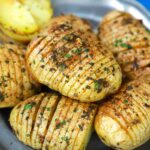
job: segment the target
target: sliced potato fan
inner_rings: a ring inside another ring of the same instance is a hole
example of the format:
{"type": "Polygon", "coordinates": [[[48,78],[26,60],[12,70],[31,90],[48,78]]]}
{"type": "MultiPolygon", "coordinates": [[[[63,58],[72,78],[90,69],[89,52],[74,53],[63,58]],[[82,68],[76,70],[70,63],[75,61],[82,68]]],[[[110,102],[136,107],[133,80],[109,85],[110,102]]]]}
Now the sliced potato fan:
{"type": "Polygon", "coordinates": [[[34,96],[19,104],[12,110],[10,117],[10,123],[19,140],[35,149],[50,150],[59,150],[57,149],[66,150],[83,150],[85,149],[91,135],[93,122],[96,111],[96,105],[94,104],[82,103],[63,96],[61,96],[56,93],[41,93],[41,94],[34,96]]]}
{"type": "Polygon", "coordinates": [[[22,47],[12,43],[10,44],[0,44],[0,108],[9,107],[15,106],[17,103],[35,94],[38,84],[33,80],[28,72],[27,72],[25,63],[24,52],[25,52],[22,47]]]}
{"type": "Polygon", "coordinates": [[[71,98],[75,99],[86,102],[85,101],[89,102],[101,100],[103,98],[108,94],[113,93],[118,89],[121,83],[121,79],[122,77],[119,65],[118,64],[111,53],[107,51],[109,49],[105,49],[98,40],[96,36],[91,30],[91,28],[87,22],[75,16],[69,15],[64,16],[60,16],[52,19],[48,26],[31,42],[28,48],[26,55],[28,67],[30,71],[39,82],[45,84],[50,88],[60,92],[62,94],[71,98]]]}
{"type": "Polygon", "coordinates": [[[133,72],[133,73],[140,68],[142,68],[150,64],[150,34],[148,30],[143,24],[141,20],[138,20],[134,18],[134,17],[127,13],[118,11],[112,11],[105,16],[100,24],[99,37],[102,42],[107,48],[113,52],[120,65],[121,65],[124,72],[133,72]]]}
{"type": "Polygon", "coordinates": [[[95,128],[97,133],[103,142],[107,145],[115,149],[119,149],[126,150],[134,149],[143,144],[150,139],[150,85],[150,77],[149,75],[145,75],[145,76],[141,78],[131,82],[126,85],[116,94],[110,98],[108,98],[109,102],[104,102],[103,104],[99,106],[98,114],[96,115],[95,122],[95,128]]]}
{"type": "Polygon", "coordinates": [[[0,11],[1,9],[0,18],[0,29],[6,34],[12,38],[18,41],[23,42],[27,42],[31,40],[36,33],[37,35],[37,33],[43,25],[49,21],[52,15],[52,11],[49,0],[0,0],[0,11]],[[21,22],[20,20],[21,18],[21,22]]]}

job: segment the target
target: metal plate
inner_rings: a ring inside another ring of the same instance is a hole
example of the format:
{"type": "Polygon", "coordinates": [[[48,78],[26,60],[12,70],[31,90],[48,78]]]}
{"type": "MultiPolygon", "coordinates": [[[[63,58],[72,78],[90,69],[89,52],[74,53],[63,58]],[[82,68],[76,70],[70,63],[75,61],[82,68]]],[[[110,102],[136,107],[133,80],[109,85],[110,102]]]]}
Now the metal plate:
{"type": "MultiPolygon", "coordinates": [[[[81,17],[84,18],[88,19],[91,23],[92,25],[94,30],[96,31],[98,24],[102,18],[107,12],[111,10],[116,9],[128,12],[135,16],[136,18],[141,19],[143,20],[145,25],[149,28],[150,28],[150,13],[134,0],[52,0],[52,2],[55,12],[53,14],[58,15],[62,13],[72,13],[81,17]]],[[[0,150],[32,150],[17,140],[15,136],[12,132],[8,122],[9,114],[10,110],[8,109],[3,109],[5,110],[0,110],[0,150]]],[[[88,145],[87,150],[109,150],[111,149],[107,147],[103,144],[101,142],[95,133],[94,133],[88,145]]],[[[139,150],[146,150],[150,149],[150,142],[148,142],[144,145],[137,149],[139,150]]]]}

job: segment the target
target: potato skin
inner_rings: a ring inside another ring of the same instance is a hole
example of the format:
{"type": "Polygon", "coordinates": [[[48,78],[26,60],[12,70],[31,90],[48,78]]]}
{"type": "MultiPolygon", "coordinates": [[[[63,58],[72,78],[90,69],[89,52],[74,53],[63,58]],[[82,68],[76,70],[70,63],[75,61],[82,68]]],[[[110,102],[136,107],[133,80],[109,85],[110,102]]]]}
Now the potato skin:
{"type": "Polygon", "coordinates": [[[50,5],[50,1],[48,0],[23,0],[10,0],[4,1],[6,0],[0,0],[1,5],[0,6],[1,13],[0,16],[0,29],[7,35],[13,39],[20,42],[25,43],[29,42],[39,31],[42,27],[44,25],[49,21],[53,13],[52,9],[50,5]],[[21,17],[21,22],[20,20],[21,17]],[[11,18],[11,22],[10,20],[11,18]]]}
{"type": "Polygon", "coordinates": [[[91,28],[88,23],[75,16],[71,15],[67,15],[63,16],[59,16],[51,20],[49,24],[30,44],[27,51],[26,56],[28,68],[35,78],[41,83],[46,85],[53,90],[58,91],[62,94],[71,98],[85,102],[91,102],[100,100],[104,98],[108,94],[116,92],[120,85],[121,84],[122,76],[120,68],[113,56],[112,53],[108,52],[98,40],[96,36],[91,30],[91,28]]]}
{"type": "Polygon", "coordinates": [[[19,103],[21,101],[35,94],[38,88],[39,84],[36,83],[31,77],[29,73],[26,69],[25,58],[25,51],[23,47],[19,45],[15,44],[11,42],[11,43],[4,44],[0,44],[0,89],[0,108],[12,107],[19,103]]]}
{"type": "Polygon", "coordinates": [[[100,24],[99,31],[98,35],[103,44],[111,50],[119,63],[121,66],[125,74],[129,72],[134,72],[139,69],[148,66],[150,63],[150,35],[148,31],[144,26],[141,20],[138,20],[134,18],[134,17],[127,13],[119,11],[112,11],[105,16],[100,24]]]}
{"type": "Polygon", "coordinates": [[[62,96],[57,93],[51,92],[53,93],[43,93],[34,96],[30,98],[25,101],[18,104],[11,112],[9,121],[12,128],[19,140],[25,144],[32,147],[34,149],[50,150],[59,149],[64,150],[68,149],[69,150],[84,150],[89,140],[93,127],[93,123],[97,108],[95,104],[84,103],[62,96]]]}
{"type": "Polygon", "coordinates": [[[99,106],[99,109],[95,119],[95,129],[98,135],[103,142],[107,145],[115,149],[119,149],[126,150],[134,149],[143,144],[150,139],[150,92],[149,94],[150,88],[150,77],[149,75],[145,75],[145,76],[141,78],[128,83],[128,84],[121,88],[121,90],[116,94],[110,98],[108,98],[109,102],[104,102],[103,104],[99,106]]]}

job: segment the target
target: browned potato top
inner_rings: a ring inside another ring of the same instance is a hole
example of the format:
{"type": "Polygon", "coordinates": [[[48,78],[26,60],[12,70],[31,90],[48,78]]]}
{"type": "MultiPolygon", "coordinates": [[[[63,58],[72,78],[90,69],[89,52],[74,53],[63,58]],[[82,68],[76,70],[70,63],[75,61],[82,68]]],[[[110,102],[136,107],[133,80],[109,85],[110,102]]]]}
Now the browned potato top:
{"type": "Polygon", "coordinates": [[[129,14],[124,12],[117,11],[113,11],[109,13],[103,18],[101,25],[100,23],[99,37],[103,44],[114,53],[119,63],[122,67],[125,72],[133,71],[138,69],[139,68],[147,66],[150,62],[150,35],[149,31],[145,28],[141,20],[138,20],[129,14]]]}
{"type": "Polygon", "coordinates": [[[38,81],[46,85],[50,88],[55,90],[66,96],[82,101],[86,101],[90,102],[100,100],[108,94],[113,93],[117,90],[121,83],[121,79],[122,77],[119,65],[118,65],[111,52],[107,51],[98,40],[95,34],[91,30],[91,28],[88,23],[84,21],[79,18],[72,15],[65,15],[53,19],[45,30],[30,43],[26,56],[29,69],[38,81]]]}

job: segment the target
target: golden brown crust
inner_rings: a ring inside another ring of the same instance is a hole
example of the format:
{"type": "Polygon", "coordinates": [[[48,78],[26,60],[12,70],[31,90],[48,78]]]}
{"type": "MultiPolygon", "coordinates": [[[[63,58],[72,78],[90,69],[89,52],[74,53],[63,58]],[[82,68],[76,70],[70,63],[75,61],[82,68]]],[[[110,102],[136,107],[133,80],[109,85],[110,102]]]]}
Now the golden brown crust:
{"type": "Polygon", "coordinates": [[[48,86],[48,87],[57,91],[68,97],[82,101],[87,101],[89,102],[101,100],[103,98],[108,94],[113,93],[117,90],[121,83],[121,77],[122,79],[120,68],[116,61],[110,52],[103,48],[101,44],[98,40],[95,34],[91,32],[91,27],[84,21],[77,17],[71,15],[67,15],[54,18],[43,32],[30,43],[26,56],[28,67],[31,72],[39,82],[44,84],[48,86]]]}
{"type": "Polygon", "coordinates": [[[26,67],[25,63],[24,52],[23,47],[13,43],[9,44],[8,43],[6,44],[0,44],[0,58],[1,56],[0,63],[1,72],[0,79],[0,88],[1,86],[0,93],[0,108],[8,107],[12,107],[14,106],[22,100],[23,100],[31,96],[36,93],[36,89],[35,85],[39,86],[31,78],[29,72],[26,71],[26,67]]]}
{"type": "Polygon", "coordinates": [[[45,150],[58,149],[64,150],[67,149],[71,149],[75,150],[79,149],[83,150],[87,146],[92,130],[93,123],[97,108],[96,104],[82,103],[60,95],[56,93],[41,93],[41,94],[34,96],[19,104],[12,110],[10,117],[10,123],[15,133],[20,141],[29,146],[35,149],[41,149],[45,150]]]}
{"type": "Polygon", "coordinates": [[[118,11],[113,11],[109,13],[103,19],[102,23],[100,24],[99,37],[103,44],[111,50],[114,54],[120,65],[121,65],[124,72],[129,72],[137,70],[139,68],[144,67],[150,64],[150,36],[149,32],[144,26],[141,20],[138,20],[134,18],[134,17],[127,13],[118,11]]]}
{"type": "Polygon", "coordinates": [[[95,122],[95,128],[97,132],[97,133],[104,143],[113,148],[118,149],[133,149],[143,144],[150,139],[150,125],[149,127],[150,121],[150,92],[149,94],[150,86],[150,79],[149,75],[145,75],[145,76],[129,83],[123,87],[121,89],[118,93],[111,97],[108,102],[104,102],[99,108],[98,114],[96,115],[95,122]]]}

